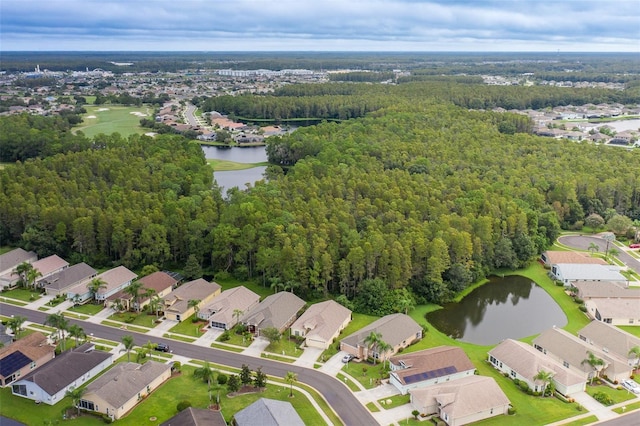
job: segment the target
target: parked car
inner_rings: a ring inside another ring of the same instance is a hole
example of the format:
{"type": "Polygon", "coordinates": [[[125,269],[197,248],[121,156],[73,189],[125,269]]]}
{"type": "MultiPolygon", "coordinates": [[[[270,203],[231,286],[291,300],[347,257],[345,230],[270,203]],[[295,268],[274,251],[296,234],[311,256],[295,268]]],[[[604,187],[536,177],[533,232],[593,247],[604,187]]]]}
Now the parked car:
{"type": "Polygon", "coordinates": [[[640,385],[633,380],[629,379],[622,381],[623,388],[624,387],[629,391],[635,394],[640,394],[640,385]]]}
{"type": "Polygon", "coordinates": [[[156,350],[159,351],[164,352],[168,352],[170,351],[169,346],[163,343],[158,343],[156,346],[156,350]]]}
{"type": "Polygon", "coordinates": [[[347,354],[342,358],[342,362],[344,363],[348,363],[350,361],[355,358],[355,356],[351,354],[347,354]]]}
{"type": "Polygon", "coordinates": [[[637,249],[640,248],[640,243],[633,243],[629,245],[629,248],[633,249],[637,249]]]}

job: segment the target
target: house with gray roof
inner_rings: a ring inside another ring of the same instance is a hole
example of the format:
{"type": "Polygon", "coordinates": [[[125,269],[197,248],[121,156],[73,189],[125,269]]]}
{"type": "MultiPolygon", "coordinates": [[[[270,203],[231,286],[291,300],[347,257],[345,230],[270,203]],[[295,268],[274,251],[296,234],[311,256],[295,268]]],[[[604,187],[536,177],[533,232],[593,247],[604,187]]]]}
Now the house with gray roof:
{"type": "Polygon", "coordinates": [[[78,347],[65,351],[39,368],[30,372],[12,384],[12,394],[50,405],[54,405],[65,397],[65,393],[69,390],[81,386],[107,368],[113,364],[113,355],[107,352],[95,350],[93,343],[86,343],[78,347]]]}
{"type": "Polygon", "coordinates": [[[542,392],[545,384],[541,381],[534,378],[541,370],[552,374],[552,382],[559,393],[566,396],[584,391],[586,387],[586,379],[583,374],[579,374],[565,367],[560,363],[525,343],[510,339],[507,339],[488,352],[488,360],[494,368],[513,379],[524,381],[535,392],[542,392]]]}
{"type": "Polygon", "coordinates": [[[220,411],[214,411],[206,409],[201,409],[190,407],[188,407],[160,425],[161,426],[228,426],[223,416],[220,411]]]}
{"type": "Polygon", "coordinates": [[[578,337],[582,340],[604,351],[618,355],[621,359],[626,359],[628,364],[636,367],[640,366],[640,358],[631,354],[631,350],[636,347],[640,347],[640,338],[633,335],[617,327],[598,321],[593,321],[578,331],[578,337]]]}
{"type": "Polygon", "coordinates": [[[294,322],[297,317],[298,312],[305,306],[305,302],[294,294],[290,292],[284,291],[268,296],[253,309],[248,312],[241,318],[240,322],[244,325],[248,327],[248,331],[256,335],[260,335],[261,330],[268,328],[276,328],[282,333],[294,322]]]}
{"type": "Polygon", "coordinates": [[[305,342],[306,346],[319,348],[325,350],[338,337],[340,333],[349,323],[352,317],[352,311],[332,300],[329,300],[311,305],[291,326],[291,335],[305,337],[305,342]]]}
{"type": "Polygon", "coordinates": [[[120,419],[137,405],[143,398],[147,396],[171,377],[171,365],[150,360],[143,364],[128,362],[119,363],[87,386],[86,391],[79,403],[80,408],[105,414],[115,420],[120,419]]]}
{"type": "Polygon", "coordinates": [[[46,336],[40,332],[35,332],[18,340],[10,345],[0,348],[0,386],[4,387],[39,367],[54,359],[55,355],[55,346],[49,344],[46,336]]]}
{"type": "MultiPolygon", "coordinates": [[[[137,277],[137,274],[131,271],[127,268],[123,266],[118,267],[108,270],[94,277],[103,281],[106,287],[99,290],[96,295],[96,300],[104,302],[110,296],[118,291],[123,289],[130,285],[133,280],[137,277]]],[[[84,303],[90,300],[91,296],[88,285],[92,280],[88,282],[82,282],[68,289],[67,294],[68,299],[76,300],[80,303],[84,303]]]]}
{"type": "Polygon", "coordinates": [[[607,281],[584,281],[580,280],[571,282],[571,284],[576,290],[577,296],[583,300],[587,300],[597,298],[609,298],[613,299],[628,298],[635,298],[640,299],[640,287],[630,287],[627,282],[607,281]]]}
{"type": "Polygon", "coordinates": [[[260,301],[260,296],[242,285],[224,291],[210,302],[201,308],[198,314],[199,318],[209,322],[210,327],[224,330],[228,330],[234,327],[244,313],[249,311],[256,307],[260,301]]]}
{"type": "Polygon", "coordinates": [[[616,299],[606,298],[593,298],[584,302],[587,312],[587,314],[595,320],[614,325],[640,326],[640,298],[620,298],[616,299]]]}
{"type": "Polygon", "coordinates": [[[183,321],[192,315],[195,311],[195,307],[189,305],[189,300],[198,300],[198,309],[200,309],[211,301],[215,297],[219,295],[221,291],[221,286],[214,282],[209,282],[201,278],[183,284],[165,296],[163,300],[165,317],[170,320],[183,321]]]}
{"type": "Polygon", "coordinates": [[[441,346],[420,351],[393,356],[389,359],[390,371],[389,383],[393,385],[404,395],[411,389],[420,388],[454,380],[473,375],[477,370],[464,351],[460,347],[446,346],[441,346]]]}
{"type": "Polygon", "coordinates": [[[12,273],[18,265],[25,262],[32,263],[37,260],[37,254],[33,252],[27,251],[21,248],[17,248],[1,255],[0,256],[0,287],[5,288],[9,288],[14,287],[19,279],[20,278],[16,275],[12,273]]]}
{"type": "Polygon", "coordinates": [[[551,271],[556,279],[563,282],[565,286],[571,285],[571,282],[580,280],[589,281],[613,281],[628,282],[627,278],[620,273],[620,267],[613,265],[583,264],[555,264],[551,266],[551,271]]]}
{"type": "Polygon", "coordinates": [[[366,359],[370,357],[377,359],[385,359],[422,338],[422,327],[410,317],[407,315],[398,313],[385,316],[379,319],[341,340],[340,345],[340,349],[354,356],[359,359],[366,359]],[[380,353],[375,345],[371,348],[365,343],[365,339],[373,332],[380,333],[384,342],[391,346],[390,350],[384,353],[380,353]]]}
{"type": "Polygon", "coordinates": [[[256,402],[237,412],[234,416],[231,424],[235,426],[304,426],[304,423],[290,402],[275,400],[264,398],[260,398],[256,402]]]}
{"type": "Polygon", "coordinates": [[[460,426],[496,416],[509,414],[510,401],[493,378],[482,376],[473,375],[458,380],[442,383],[428,387],[410,390],[410,402],[412,407],[423,415],[437,415],[450,426],[460,426]]]}
{"type": "Polygon", "coordinates": [[[567,368],[582,376],[587,380],[597,376],[606,376],[612,381],[621,381],[629,378],[633,369],[627,362],[608,350],[603,350],[559,328],[554,327],[544,331],[533,340],[534,348],[558,362],[567,368]],[[589,357],[589,353],[604,362],[604,366],[594,368],[586,361],[589,357]]]}
{"type": "Polygon", "coordinates": [[[83,262],[64,269],[45,278],[40,281],[40,285],[44,287],[46,294],[55,296],[62,295],[66,295],[67,290],[83,283],[86,285],[91,279],[96,277],[98,273],[94,268],[83,262]]]}

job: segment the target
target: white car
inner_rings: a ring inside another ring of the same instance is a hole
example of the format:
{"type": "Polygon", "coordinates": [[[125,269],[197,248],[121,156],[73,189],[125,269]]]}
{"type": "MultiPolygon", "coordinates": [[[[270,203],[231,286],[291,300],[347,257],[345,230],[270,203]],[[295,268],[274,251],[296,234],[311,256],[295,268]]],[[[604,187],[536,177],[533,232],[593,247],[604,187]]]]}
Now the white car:
{"type": "Polygon", "coordinates": [[[623,381],[622,384],[627,390],[635,394],[640,394],[640,385],[633,380],[629,379],[623,381]]]}

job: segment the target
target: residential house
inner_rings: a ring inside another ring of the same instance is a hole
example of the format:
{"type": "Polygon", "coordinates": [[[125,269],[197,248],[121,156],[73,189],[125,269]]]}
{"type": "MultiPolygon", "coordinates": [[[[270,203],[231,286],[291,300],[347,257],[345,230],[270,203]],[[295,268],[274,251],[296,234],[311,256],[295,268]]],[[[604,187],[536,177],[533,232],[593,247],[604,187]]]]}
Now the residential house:
{"type": "Polygon", "coordinates": [[[570,251],[546,251],[541,254],[541,259],[546,266],[550,267],[555,264],[592,264],[607,265],[607,263],[604,259],[592,257],[585,253],[582,253],[570,251]]]}
{"type": "Polygon", "coordinates": [[[113,355],[107,352],[95,350],[94,344],[86,343],[75,348],[65,351],[41,367],[29,373],[12,384],[12,394],[51,405],[55,404],[64,398],[67,391],[81,386],[104,370],[113,363],[113,355]]]}
{"type": "Polygon", "coordinates": [[[297,317],[298,312],[305,306],[305,302],[294,294],[290,292],[283,291],[278,293],[268,296],[253,309],[248,312],[241,318],[240,322],[246,326],[250,332],[256,335],[260,335],[261,331],[266,328],[276,328],[282,333],[294,322],[297,317]]]}
{"type": "Polygon", "coordinates": [[[189,305],[189,300],[199,300],[198,309],[202,308],[221,292],[221,286],[214,282],[209,282],[201,278],[196,280],[185,283],[175,289],[164,297],[164,312],[167,319],[179,321],[183,321],[192,315],[195,311],[195,307],[189,305]]]}
{"type": "Polygon", "coordinates": [[[171,365],[154,361],[148,361],[143,364],[128,362],[119,363],[87,386],[86,391],[79,403],[80,408],[105,414],[116,420],[121,418],[132,409],[143,399],[171,377],[171,365]]]}
{"type": "Polygon", "coordinates": [[[606,298],[593,298],[584,302],[588,315],[595,320],[614,325],[640,325],[640,298],[620,298],[616,299],[606,298]]]}
{"type": "Polygon", "coordinates": [[[404,396],[411,389],[425,387],[474,375],[476,368],[462,349],[458,347],[448,346],[442,346],[420,351],[394,356],[389,359],[391,369],[389,383],[394,385],[404,396]]]}
{"type": "MultiPolygon", "coordinates": [[[[103,302],[111,295],[129,286],[138,275],[123,266],[118,266],[118,267],[108,270],[96,276],[95,279],[99,279],[105,284],[105,288],[101,288],[96,295],[96,300],[103,302]]],[[[79,303],[85,303],[91,299],[91,293],[88,286],[92,280],[88,282],[84,282],[71,287],[67,292],[67,298],[75,300],[79,303]]]]}
{"type": "Polygon", "coordinates": [[[208,321],[211,327],[228,330],[234,327],[244,313],[249,311],[258,305],[260,300],[260,296],[242,285],[224,291],[210,302],[206,305],[202,307],[198,313],[198,318],[208,321]]]}
{"type": "Polygon", "coordinates": [[[640,299],[640,287],[634,288],[629,287],[626,282],[604,281],[586,281],[581,280],[571,282],[571,284],[576,290],[576,294],[580,299],[585,300],[605,298],[610,299],[635,298],[640,299]]]}
{"type": "Polygon", "coordinates": [[[617,327],[598,321],[593,321],[578,331],[578,337],[591,345],[593,345],[606,352],[614,354],[627,361],[627,364],[636,367],[640,366],[640,359],[629,352],[636,347],[640,347],[640,338],[633,335],[617,327]]]}
{"type": "Polygon", "coordinates": [[[40,281],[40,284],[44,287],[46,294],[55,296],[62,295],[66,295],[68,289],[84,283],[86,285],[93,278],[97,277],[97,272],[95,269],[83,262],[64,269],[45,278],[40,281]]]}
{"type": "MultiPolygon", "coordinates": [[[[146,296],[147,290],[153,290],[159,298],[163,298],[171,292],[178,283],[176,278],[165,272],[158,271],[143,277],[138,280],[142,286],[139,292],[139,296],[140,310],[150,303],[150,297],[146,296]]],[[[127,310],[131,308],[136,309],[136,303],[133,297],[123,289],[113,294],[107,298],[107,305],[112,306],[119,301],[123,306],[127,310]]]]}
{"type": "Polygon", "coordinates": [[[559,328],[554,327],[544,331],[532,341],[534,348],[570,369],[588,380],[596,376],[606,376],[612,381],[619,381],[629,378],[633,368],[626,362],[613,354],[604,351],[559,328]],[[588,362],[590,352],[595,358],[602,360],[604,365],[600,366],[591,366],[588,362]]]}
{"type": "Polygon", "coordinates": [[[234,426],[255,426],[258,424],[261,426],[304,426],[304,423],[290,402],[261,398],[260,399],[243,409],[239,411],[235,414],[231,423],[234,426]]]}
{"type": "Polygon", "coordinates": [[[340,345],[340,349],[354,356],[359,359],[366,359],[370,357],[378,359],[385,359],[422,338],[422,327],[410,317],[404,314],[398,313],[385,316],[341,340],[340,345]],[[370,347],[365,343],[365,339],[373,332],[380,333],[384,342],[391,346],[390,351],[380,354],[376,346],[370,347]]]}
{"type": "Polygon", "coordinates": [[[37,254],[33,252],[29,252],[21,248],[17,248],[1,255],[0,256],[0,287],[5,288],[10,288],[15,286],[19,278],[13,272],[18,265],[25,262],[34,263],[37,259],[37,254]]]}
{"type": "Polygon", "coordinates": [[[8,346],[0,348],[0,386],[6,386],[23,376],[52,360],[55,356],[55,346],[49,344],[46,336],[40,332],[35,332],[20,339],[8,346]]]}
{"type": "Polygon", "coordinates": [[[510,402],[493,378],[474,375],[457,380],[438,384],[425,388],[413,389],[409,391],[411,406],[422,415],[437,415],[450,426],[460,426],[500,415],[508,414],[510,402]]]}
{"type": "Polygon", "coordinates": [[[305,337],[305,342],[306,346],[319,348],[325,350],[337,338],[342,330],[348,325],[352,318],[352,311],[332,300],[329,300],[311,305],[291,326],[291,335],[305,337]]]}
{"type": "Polygon", "coordinates": [[[583,374],[579,374],[565,367],[561,363],[537,350],[530,345],[511,339],[507,339],[488,352],[488,360],[496,369],[507,375],[512,379],[516,379],[527,384],[534,392],[542,392],[545,384],[536,378],[540,371],[545,371],[552,374],[552,381],[557,391],[562,395],[569,396],[575,393],[584,391],[586,387],[586,379],[583,374]]]}
{"type": "Polygon", "coordinates": [[[37,285],[41,288],[43,285],[42,281],[54,274],[62,271],[68,267],[69,263],[63,259],[56,255],[52,255],[45,258],[36,261],[32,263],[33,268],[39,271],[41,275],[36,281],[37,285]]]}
{"type": "Polygon", "coordinates": [[[201,409],[190,407],[188,407],[160,425],[161,426],[228,426],[223,416],[220,411],[214,411],[206,409],[201,409]]]}
{"type": "Polygon", "coordinates": [[[627,278],[620,273],[620,267],[612,265],[584,264],[552,264],[551,271],[556,279],[563,282],[565,286],[569,286],[572,281],[584,280],[585,281],[617,281],[628,282],[627,278]]]}

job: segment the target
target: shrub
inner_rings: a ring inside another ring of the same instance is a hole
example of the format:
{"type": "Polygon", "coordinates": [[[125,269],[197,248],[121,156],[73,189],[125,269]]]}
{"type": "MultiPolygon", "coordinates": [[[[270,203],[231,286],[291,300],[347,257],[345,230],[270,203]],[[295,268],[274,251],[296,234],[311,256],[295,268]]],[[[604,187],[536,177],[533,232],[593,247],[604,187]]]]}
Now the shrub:
{"type": "Polygon", "coordinates": [[[582,304],[579,306],[579,310],[583,312],[587,312],[587,310],[586,305],[582,304]]]}
{"type": "Polygon", "coordinates": [[[593,398],[597,401],[606,406],[612,405],[614,402],[606,393],[602,392],[596,392],[593,394],[593,398]]]}
{"type": "Polygon", "coordinates": [[[177,404],[177,408],[178,412],[182,411],[187,408],[192,406],[191,402],[187,400],[183,400],[177,404]]]}
{"type": "Polygon", "coordinates": [[[178,372],[182,371],[181,370],[181,362],[177,361],[174,361],[172,365],[172,370],[178,372]]]}
{"type": "Polygon", "coordinates": [[[222,342],[230,340],[230,335],[228,331],[229,330],[226,330],[220,335],[219,340],[220,341],[222,342]]]}
{"type": "Polygon", "coordinates": [[[509,407],[508,410],[508,414],[510,415],[514,415],[516,412],[516,408],[514,407],[509,407]]]}
{"type": "Polygon", "coordinates": [[[221,373],[217,376],[217,380],[218,384],[223,385],[225,385],[226,384],[228,380],[228,376],[222,373],[221,373]]]}
{"type": "Polygon", "coordinates": [[[132,323],[135,319],[136,318],[132,315],[128,315],[125,319],[125,323],[132,323]]]}
{"type": "Polygon", "coordinates": [[[559,287],[563,287],[564,285],[565,284],[561,281],[555,281],[555,285],[559,287]]]}
{"type": "Polygon", "coordinates": [[[105,415],[102,416],[102,421],[103,419],[104,423],[109,424],[113,423],[113,421],[111,417],[105,414],[105,415]]]}
{"type": "Polygon", "coordinates": [[[578,297],[574,297],[574,302],[578,304],[582,304],[584,303],[583,299],[582,299],[578,297]]]}

